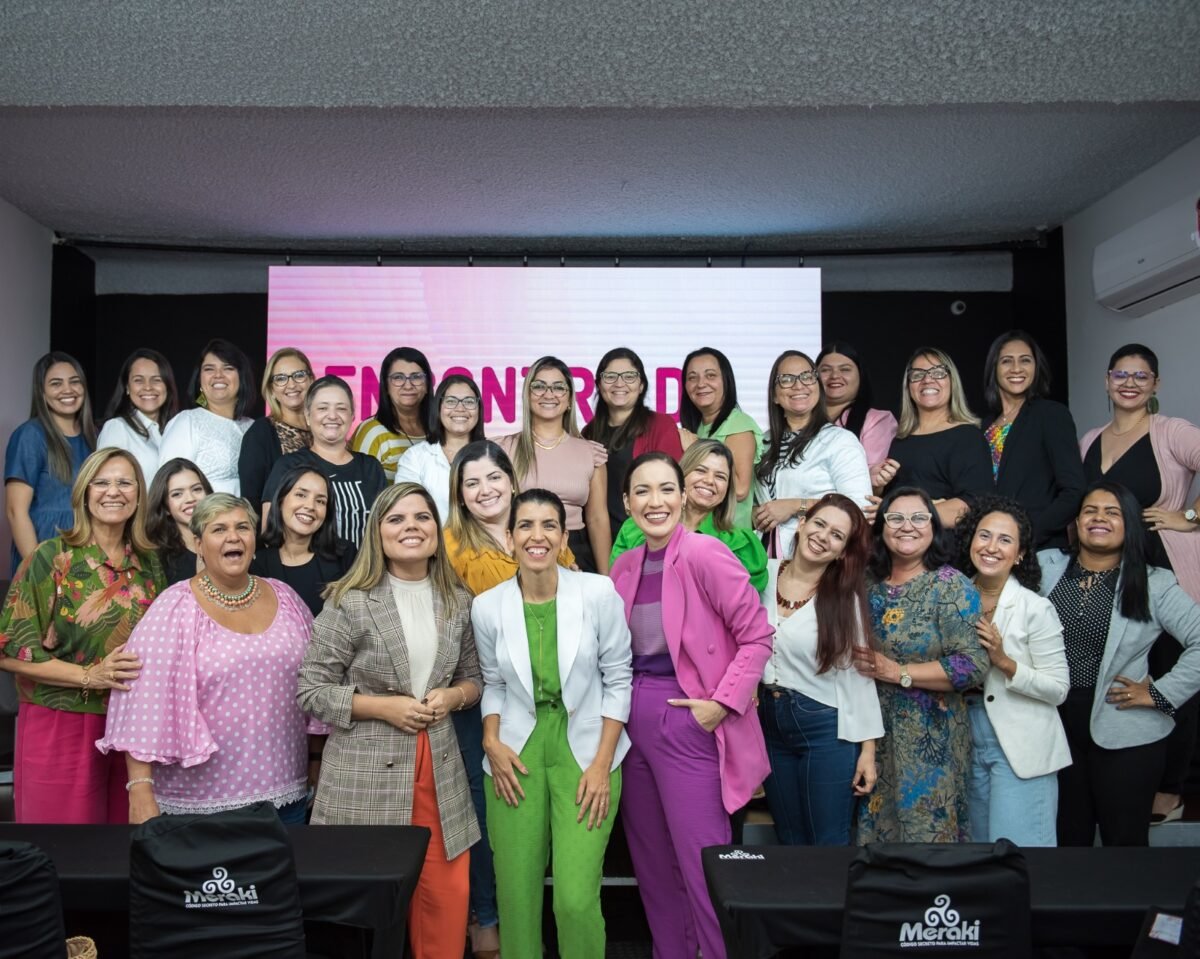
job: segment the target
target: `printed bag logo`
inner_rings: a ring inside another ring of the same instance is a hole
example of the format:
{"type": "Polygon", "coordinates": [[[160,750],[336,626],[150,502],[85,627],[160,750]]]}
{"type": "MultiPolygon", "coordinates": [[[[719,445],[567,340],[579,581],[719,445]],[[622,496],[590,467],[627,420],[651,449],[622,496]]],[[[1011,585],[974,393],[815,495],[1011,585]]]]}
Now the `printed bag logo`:
{"type": "Polygon", "coordinates": [[[978,947],[980,943],[980,921],[968,922],[961,919],[959,912],[952,908],[950,895],[943,894],[934,898],[934,905],[924,912],[924,922],[902,923],[899,935],[899,947],[904,948],[953,947],[978,947]]]}
{"type": "Polygon", "coordinates": [[[740,849],[737,849],[727,853],[718,854],[718,859],[723,860],[765,860],[765,855],[761,854],[750,853],[740,849]]]}
{"type": "Polygon", "coordinates": [[[203,883],[200,891],[184,891],[184,904],[186,909],[219,908],[259,905],[257,888],[252,884],[245,888],[237,886],[236,882],[229,877],[228,869],[222,867],[213,868],[212,878],[203,883]]]}

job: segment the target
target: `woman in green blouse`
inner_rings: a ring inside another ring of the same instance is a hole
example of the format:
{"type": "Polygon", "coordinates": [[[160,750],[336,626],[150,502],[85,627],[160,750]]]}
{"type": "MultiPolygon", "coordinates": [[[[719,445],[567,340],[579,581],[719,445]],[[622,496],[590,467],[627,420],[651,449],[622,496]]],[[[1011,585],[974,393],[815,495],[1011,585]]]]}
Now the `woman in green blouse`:
{"type": "MultiPolygon", "coordinates": [[[[717,440],[697,439],[689,446],[679,463],[685,479],[683,524],[688,530],[715,537],[725,544],[748,571],[754,587],[761,593],[768,581],[766,550],[753,530],[734,526],[735,505],[733,477],[735,468],[734,455],[727,446],[717,440]]],[[[646,538],[631,517],[620,528],[611,556],[612,563],[621,553],[644,544],[646,538]]]]}
{"type": "Polygon", "coordinates": [[[70,496],[75,519],[71,529],[42,543],[20,564],[0,614],[0,668],[15,673],[20,700],[14,772],[15,819],[27,823],[127,823],[129,814],[123,754],[102,755],[93,744],[104,735],[108,689],[124,689],[138,676],[140,661],[124,647],[133,627],[165,584],[164,573],[144,530],[145,488],[140,468],[130,453],[109,446],[90,455],[81,466],[70,496]]]}

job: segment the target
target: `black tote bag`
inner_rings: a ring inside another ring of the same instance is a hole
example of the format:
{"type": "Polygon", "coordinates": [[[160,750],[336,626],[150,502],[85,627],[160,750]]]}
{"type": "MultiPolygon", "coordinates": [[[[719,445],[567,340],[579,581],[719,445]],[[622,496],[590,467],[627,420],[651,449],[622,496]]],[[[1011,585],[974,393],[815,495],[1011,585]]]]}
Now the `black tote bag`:
{"type": "Polygon", "coordinates": [[[24,842],[2,842],[0,849],[0,959],[63,959],[66,953],[64,922],[57,874],[52,862],[40,848],[24,842]]]}

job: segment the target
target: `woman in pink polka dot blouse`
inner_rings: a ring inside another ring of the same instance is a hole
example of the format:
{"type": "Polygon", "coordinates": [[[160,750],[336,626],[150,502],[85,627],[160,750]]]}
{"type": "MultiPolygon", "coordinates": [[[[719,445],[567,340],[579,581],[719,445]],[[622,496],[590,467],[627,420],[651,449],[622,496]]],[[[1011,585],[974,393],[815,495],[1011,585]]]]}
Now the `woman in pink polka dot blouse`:
{"type": "Polygon", "coordinates": [[[311,635],[312,617],[306,605],[287,584],[249,574],[259,520],[247,500],[217,492],[198,503],[190,523],[204,571],[164,591],[134,630],[127,647],[142,660],[141,675],[127,692],[117,692],[110,702],[105,735],[96,745],[102,752],[119,751],[126,753],[131,823],[139,823],[162,813],[210,813],[263,801],[273,802],[285,822],[304,822],[310,751],[320,745],[308,737],[326,733],[326,726],[307,719],[296,704],[297,674],[311,635]]]}

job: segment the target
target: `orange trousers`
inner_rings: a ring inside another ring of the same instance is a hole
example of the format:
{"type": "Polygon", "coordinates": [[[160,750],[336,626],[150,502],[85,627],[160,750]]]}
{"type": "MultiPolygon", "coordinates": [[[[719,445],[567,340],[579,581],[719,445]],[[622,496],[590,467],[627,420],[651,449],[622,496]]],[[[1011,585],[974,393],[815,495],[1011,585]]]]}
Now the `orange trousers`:
{"type": "Polygon", "coordinates": [[[408,912],[409,938],[413,959],[462,959],[465,948],[468,916],[469,878],[469,852],[465,851],[452,860],[447,860],[437,801],[431,750],[427,733],[423,730],[418,734],[411,824],[428,828],[432,834],[422,869],[408,912]]]}

